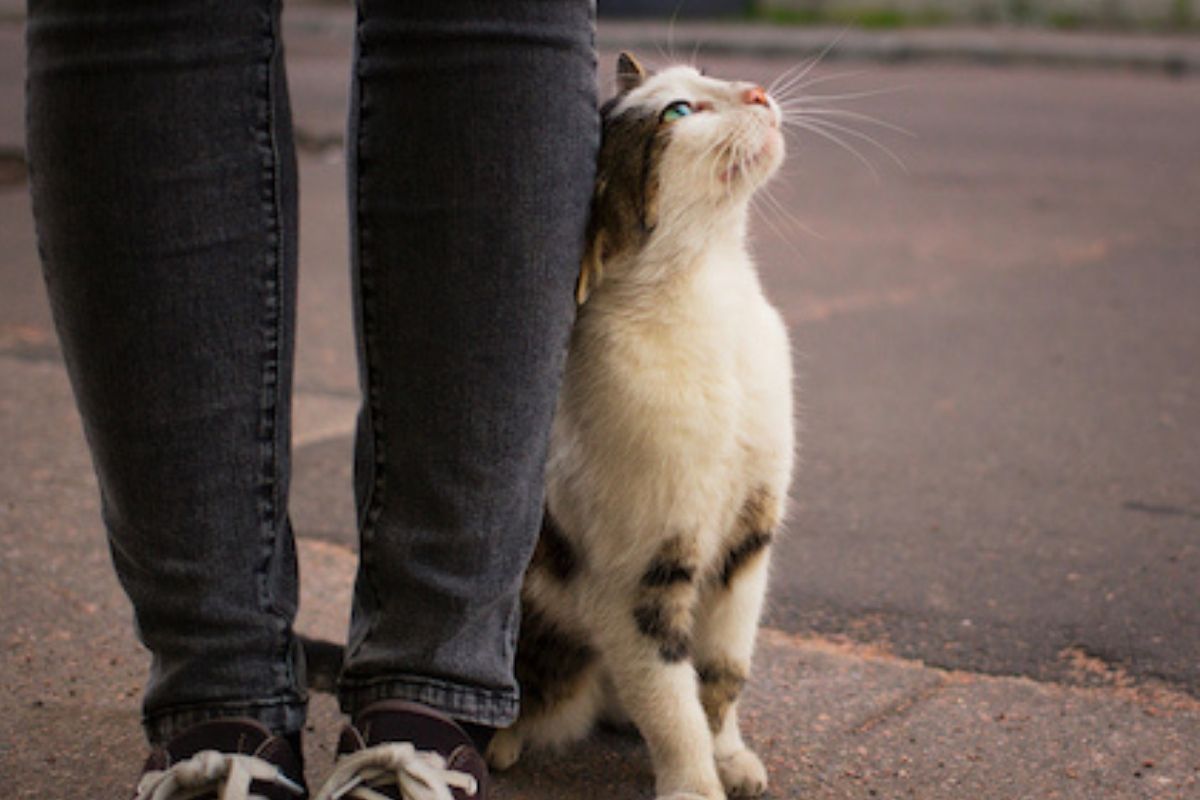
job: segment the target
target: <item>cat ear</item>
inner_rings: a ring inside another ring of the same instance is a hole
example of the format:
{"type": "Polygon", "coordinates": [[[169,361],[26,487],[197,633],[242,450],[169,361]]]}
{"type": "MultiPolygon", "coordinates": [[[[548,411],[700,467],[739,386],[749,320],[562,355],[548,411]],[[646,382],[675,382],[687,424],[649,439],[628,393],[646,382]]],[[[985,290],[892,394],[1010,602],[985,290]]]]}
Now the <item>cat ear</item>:
{"type": "Polygon", "coordinates": [[[605,236],[603,230],[599,230],[590,238],[582,260],[580,273],[578,278],[576,290],[576,301],[578,306],[583,306],[591,292],[599,282],[602,274],[604,241],[605,236]]]}
{"type": "Polygon", "coordinates": [[[644,82],[647,76],[646,71],[634,56],[628,52],[623,52],[618,56],[617,71],[617,86],[619,94],[623,94],[636,88],[644,82]]]}

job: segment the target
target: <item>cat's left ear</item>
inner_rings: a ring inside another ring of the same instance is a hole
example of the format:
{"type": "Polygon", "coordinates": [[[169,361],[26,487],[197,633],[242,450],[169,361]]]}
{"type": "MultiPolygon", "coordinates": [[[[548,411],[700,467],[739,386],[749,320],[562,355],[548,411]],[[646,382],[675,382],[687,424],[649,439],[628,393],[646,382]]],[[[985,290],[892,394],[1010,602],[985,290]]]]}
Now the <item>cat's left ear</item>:
{"type": "Polygon", "coordinates": [[[583,257],[576,287],[576,301],[578,306],[582,306],[601,278],[603,262],[604,234],[602,229],[589,236],[589,241],[583,257]]]}
{"type": "Polygon", "coordinates": [[[630,53],[626,51],[621,53],[618,58],[617,71],[617,88],[620,95],[639,87],[646,79],[647,72],[636,58],[630,53]]]}

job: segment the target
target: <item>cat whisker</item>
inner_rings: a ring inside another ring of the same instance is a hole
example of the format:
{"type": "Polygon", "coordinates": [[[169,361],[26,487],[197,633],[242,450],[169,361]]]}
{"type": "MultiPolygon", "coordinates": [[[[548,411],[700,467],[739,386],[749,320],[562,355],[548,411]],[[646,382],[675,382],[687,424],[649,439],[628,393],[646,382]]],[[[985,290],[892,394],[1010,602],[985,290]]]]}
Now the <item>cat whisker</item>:
{"type": "MultiPolygon", "coordinates": [[[[668,42],[668,51],[664,51],[662,43],[656,41],[655,45],[655,49],[661,62],[672,63],[673,59],[670,54],[669,51],[670,44],[668,42]]],[[[652,65],[656,72],[659,67],[652,65]]]]}
{"type": "MultiPolygon", "coordinates": [[[[770,227],[778,240],[784,244],[795,258],[802,262],[808,262],[808,256],[798,245],[794,237],[786,230],[782,230],[771,214],[781,212],[783,207],[774,200],[774,205],[760,206],[757,193],[751,200],[751,206],[756,211],[754,219],[761,220],[770,227]]],[[[793,216],[787,215],[804,232],[812,235],[819,240],[824,238],[797,222],[793,216]]]]}
{"type": "Polygon", "coordinates": [[[766,88],[768,94],[774,96],[783,96],[794,87],[794,81],[799,79],[794,75],[790,75],[795,69],[803,67],[807,69],[808,62],[804,61],[786,70],[774,79],[766,88]]]}
{"type": "Polygon", "coordinates": [[[757,195],[751,202],[752,207],[758,212],[755,216],[769,226],[777,238],[792,247],[795,247],[790,238],[784,230],[782,230],[768,212],[766,207],[760,205],[757,195]]]}
{"type": "Polygon", "coordinates": [[[902,171],[907,173],[907,167],[895,152],[872,136],[856,129],[827,119],[809,118],[804,121],[817,126],[822,126],[829,130],[835,131],[855,137],[872,145],[889,157],[902,171]]]}
{"type": "Polygon", "coordinates": [[[764,187],[755,197],[761,197],[763,202],[767,203],[785,219],[789,223],[811,237],[821,240],[826,238],[802,222],[770,191],[769,187],[764,187]]]}
{"type": "Polygon", "coordinates": [[[676,4],[668,23],[667,34],[667,53],[672,63],[676,63],[674,35],[676,22],[683,5],[686,0],[680,0],[676,4]]]}
{"type": "Polygon", "coordinates": [[[834,117],[853,120],[875,125],[900,134],[914,138],[918,135],[907,129],[870,115],[843,109],[832,109],[817,107],[810,107],[783,114],[785,123],[791,118],[820,117],[834,117]]]}
{"type": "Polygon", "coordinates": [[[722,180],[723,176],[731,174],[735,171],[744,167],[742,151],[746,149],[746,141],[750,123],[740,119],[733,129],[725,136],[715,142],[704,150],[699,157],[700,160],[711,157],[713,173],[712,178],[719,185],[724,184],[724,193],[727,199],[732,199],[732,192],[727,180],[722,180]]]}
{"type": "Polygon", "coordinates": [[[726,193],[721,180],[722,165],[725,163],[727,144],[727,140],[721,139],[715,142],[704,151],[700,163],[704,163],[705,158],[711,166],[710,185],[722,188],[722,193],[726,193]]]}
{"type": "Polygon", "coordinates": [[[726,165],[725,169],[721,171],[722,182],[726,199],[732,201],[733,199],[733,182],[728,179],[738,167],[737,158],[737,150],[735,142],[731,142],[729,146],[722,154],[726,157],[722,160],[726,165]]]}
{"type": "Polygon", "coordinates": [[[750,118],[745,118],[739,121],[734,133],[734,140],[736,156],[735,171],[744,173],[751,167],[757,158],[762,146],[760,138],[751,134],[759,126],[750,118]]]}
{"type": "Polygon", "coordinates": [[[877,170],[870,160],[865,157],[859,150],[838,137],[815,124],[810,120],[803,121],[795,120],[791,124],[811,132],[833,143],[851,154],[864,165],[875,179],[879,182],[880,178],[877,170]]]}
{"type": "Polygon", "coordinates": [[[782,90],[785,85],[791,85],[796,76],[796,71],[802,69],[807,69],[811,59],[805,59],[792,65],[776,76],[767,87],[768,94],[775,94],[782,90]]]}
{"type": "Polygon", "coordinates": [[[783,101],[777,101],[782,106],[790,106],[800,103],[823,102],[841,102],[893,94],[911,89],[909,86],[898,86],[857,92],[825,95],[820,94],[810,95],[804,95],[788,98],[783,101]]]}
{"type": "Polygon", "coordinates": [[[724,172],[727,197],[732,200],[734,196],[733,190],[734,186],[733,177],[744,172],[748,164],[746,134],[747,125],[743,122],[739,122],[730,137],[730,143],[728,154],[727,168],[724,172]]]}
{"type": "Polygon", "coordinates": [[[724,139],[717,139],[708,145],[696,158],[697,163],[704,163],[709,162],[713,164],[713,178],[718,177],[720,169],[721,158],[717,156],[718,150],[724,147],[728,142],[724,139]]]}
{"type": "Polygon", "coordinates": [[[710,144],[697,156],[696,161],[703,164],[706,160],[711,159],[718,149],[724,145],[723,141],[719,140],[710,144]]]}
{"type": "Polygon", "coordinates": [[[697,37],[694,43],[693,49],[690,62],[689,62],[691,66],[699,71],[703,74],[703,70],[698,65],[698,59],[702,44],[705,43],[703,39],[697,37]]]}
{"type": "Polygon", "coordinates": [[[772,96],[777,97],[786,97],[791,96],[793,92],[800,91],[799,85],[797,82],[802,76],[802,74],[777,86],[772,86],[767,88],[767,93],[772,96]]]}
{"type": "Polygon", "coordinates": [[[801,80],[836,47],[851,29],[848,24],[832,39],[816,57],[812,58],[808,64],[799,72],[781,83],[779,77],[772,84],[768,93],[777,89],[782,93],[801,80]]]}
{"type": "Polygon", "coordinates": [[[827,75],[817,76],[798,84],[789,87],[784,91],[774,91],[769,93],[778,101],[787,100],[800,95],[804,90],[810,87],[835,80],[844,79],[848,80],[868,74],[870,70],[859,70],[834,73],[827,75]]]}

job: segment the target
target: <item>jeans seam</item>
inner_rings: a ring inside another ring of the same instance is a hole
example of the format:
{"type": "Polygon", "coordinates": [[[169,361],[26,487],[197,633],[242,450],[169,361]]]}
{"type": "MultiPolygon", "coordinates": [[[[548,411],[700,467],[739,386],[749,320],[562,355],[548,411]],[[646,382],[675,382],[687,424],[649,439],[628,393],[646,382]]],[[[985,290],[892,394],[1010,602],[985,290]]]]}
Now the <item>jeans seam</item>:
{"type": "Polygon", "coordinates": [[[347,661],[356,653],[375,626],[375,617],[382,606],[380,589],[374,581],[371,554],[377,523],[382,511],[386,480],[384,467],[386,454],[384,435],[385,421],[379,401],[378,372],[374,357],[375,349],[375,299],[367,253],[370,230],[364,218],[362,206],[364,120],[368,112],[365,85],[360,69],[364,61],[363,19],[359,8],[355,29],[354,68],[357,74],[354,82],[356,97],[352,98],[355,115],[353,122],[354,174],[353,178],[354,196],[355,259],[358,273],[358,298],[362,341],[363,381],[362,391],[366,418],[365,425],[370,444],[369,474],[364,482],[365,494],[359,511],[360,563],[359,569],[371,598],[370,616],[363,627],[363,636],[349,642],[347,661]]]}
{"type": "Polygon", "coordinates": [[[283,306],[286,239],[283,219],[278,120],[275,112],[278,97],[276,88],[278,63],[282,56],[278,25],[279,5],[274,3],[266,9],[265,29],[268,45],[263,71],[264,87],[261,136],[265,137],[264,204],[267,211],[267,241],[265,309],[266,313],[266,344],[264,356],[260,441],[262,449],[262,557],[256,574],[261,609],[282,623],[276,634],[277,644],[270,661],[285,690],[295,698],[283,702],[302,702],[306,699],[303,687],[298,690],[286,620],[282,619],[270,586],[271,563],[276,554],[280,532],[281,486],[278,477],[280,454],[280,409],[287,399],[282,396],[284,382],[280,380],[280,347],[286,332],[283,306]]]}

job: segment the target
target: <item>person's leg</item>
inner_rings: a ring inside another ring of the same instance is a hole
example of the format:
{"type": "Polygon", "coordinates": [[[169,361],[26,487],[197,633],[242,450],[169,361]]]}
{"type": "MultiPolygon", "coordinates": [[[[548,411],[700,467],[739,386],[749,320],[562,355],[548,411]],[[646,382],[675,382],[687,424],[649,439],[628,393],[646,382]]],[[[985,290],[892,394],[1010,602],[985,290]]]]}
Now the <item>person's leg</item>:
{"type": "Polygon", "coordinates": [[[396,698],[422,702],[463,721],[489,726],[508,725],[517,714],[518,696],[512,672],[522,574],[535,543],[542,512],[544,459],[570,324],[598,145],[592,3],[578,0],[390,3],[360,0],[350,142],[351,198],[364,405],[359,428],[356,475],[362,546],[349,647],[340,693],[343,708],[353,715],[375,699],[396,698]]]}
{"type": "Polygon", "coordinates": [[[98,474],[105,520],[119,579],[133,602],[139,634],[153,656],[144,707],[148,737],[157,745],[201,720],[238,715],[254,717],[276,733],[296,733],[303,725],[305,692],[290,625],[296,609],[296,563],[286,513],[296,240],[296,174],[275,1],[30,2],[28,19],[28,142],[34,205],[45,275],[61,343],[98,474]]]}

